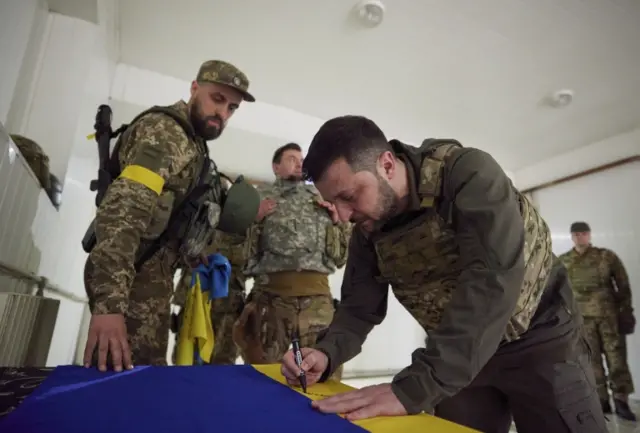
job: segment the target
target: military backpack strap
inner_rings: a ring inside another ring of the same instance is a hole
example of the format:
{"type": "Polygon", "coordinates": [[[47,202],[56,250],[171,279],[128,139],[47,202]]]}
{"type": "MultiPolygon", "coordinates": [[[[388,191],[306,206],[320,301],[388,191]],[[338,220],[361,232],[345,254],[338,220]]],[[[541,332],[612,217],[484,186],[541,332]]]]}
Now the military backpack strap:
{"type": "Polygon", "coordinates": [[[144,249],[142,253],[134,265],[137,273],[141,268],[166,242],[170,240],[171,234],[176,233],[178,228],[182,221],[189,218],[198,210],[195,205],[200,198],[212,187],[206,184],[199,184],[192,189],[174,209],[170,217],[166,228],[159,237],[154,240],[148,247],[144,249]]]}
{"type": "Polygon", "coordinates": [[[433,150],[431,154],[424,158],[420,168],[420,181],[418,189],[418,194],[421,199],[421,208],[429,208],[433,207],[442,193],[442,184],[444,172],[444,166],[446,158],[455,150],[462,147],[459,143],[452,141],[444,141],[433,150]]]}
{"type": "Polygon", "coordinates": [[[155,113],[159,113],[164,114],[170,117],[179,124],[187,136],[191,139],[195,140],[197,136],[191,124],[175,110],[169,107],[158,106],[154,106],[137,115],[130,123],[121,125],[111,136],[111,138],[119,137],[111,154],[109,165],[109,171],[113,179],[115,179],[121,174],[121,169],[119,159],[119,151],[122,144],[122,135],[128,128],[136,123],[140,119],[148,114],[155,113]]]}

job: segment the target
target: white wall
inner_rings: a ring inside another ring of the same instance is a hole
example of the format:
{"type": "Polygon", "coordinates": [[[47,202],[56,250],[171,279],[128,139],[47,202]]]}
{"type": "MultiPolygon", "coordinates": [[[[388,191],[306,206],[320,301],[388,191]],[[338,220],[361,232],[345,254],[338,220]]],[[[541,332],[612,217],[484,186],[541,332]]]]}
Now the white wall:
{"type": "Polygon", "coordinates": [[[592,168],[624,158],[640,154],[640,128],[636,130],[617,135],[609,138],[577,149],[514,172],[512,179],[515,179],[517,187],[522,190],[533,187],[592,168]]]}
{"type": "MultiPolygon", "coordinates": [[[[86,254],[82,250],[80,241],[94,213],[94,195],[88,189],[89,181],[94,178],[97,171],[96,145],[85,138],[92,130],[98,104],[107,103],[117,60],[116,0],[100,0],[98,4],[99,25],[55,13],[45,13],[44,19],[38,17],[38,2],[29,0],[3,0],[2,5],[1,59],[13,58],[20,61],[9,65],[11,74],[4,76],[6,61],[2,63],[3,73],[0,82],[0,102],[2,121],[12,112],[10,132],[19,132],[37,141],[49,155],[52,171],[63,183],[62,205],[59,212],[51,212],[51,204],[46,197],[41,199],[33,229],[34,239],[42,254],[39,272],[58,286],[79,296],[85,296],[82,274],[86,254]],[[11,32],[11,37],[5,37],[5,24],[20,30],[19,34],[11,32]],[[15,72],[23,70],[32,75],[31,79],[18,79],[15,72]],[[5,95],[11,100],[13,95],[14,103],[7,107],[5,95]]],[[[62,299],[47,365],[69,364],[74,359],[78,330],[87,318],[84,304],[62,299]]]]}
{"type": "Polygon", "coordinates": [[[0,57],[1,61],[0,66],[0,122],[6,125],[10,106],[19,77],[22,63],[26,53],[30,35],[36,19],[38,9],[45,9],[44,4],[38,0],[24,0],[18,1],[2,0],[0,4],[0,57]]]}
{"type": "MultiPolygon", "coordinates": [[[[640,205],[635,188],[640,184],[640,163],[632,163],[534,192],[533,199],[551,228],[554,252],[561,253],[571,248],[569,225],[576,220],[586,220],[592,225],[594,245],[610,248],[620,256],[630,274],[636,313],[640,310],[640,257],[638,247],[640,240],[640,228],[638,217],[640,205]]],[[[533,187],[611,162],[640,154],[640,128],[577,149],[515,172],[514,177],[517,188],[524,189],[533,187]]],[[[636,387],[640,387],[640,335],[636,333],[627,339],[629,347],[629,360],[636,387]]],[[[634,398],[640,398],[640,393],[636,391],[634,398]]]]}
{"type": "MultiPolygon", "coordinates": [[[[27,21],[21,28],[21,35],[7,40],[8,46],[12,45],[17,48],[24,48],[24,55],[20,57],[10,57],[17,60],[11,63],[7,62],[2,65],[18,70],[18,75],[14,84],[12,97],[4,101],[0,99],[0,104],[7,104],[7,115],[4,124],[6,130],[16,133],[23,132],[33,98],[35,80],[39,72],[39,66],[41,62],[41,57],[44,53],[43,45],[47,42],[46,34],[49,30],[49,16],[46,0],[31,0],[22,2],[13,2],[13,7],[36,6],[29,9],[30,15],[30,30],[27,21]],[[26,38],[20,39],[27,32],[26,38]]],[[[22,19],[16,19],[15,23],[20,23],[22,19]]],[[[4,74],[3,79],[8,78],[4,74]]]]}
{"type": "MultiPolygon", "coordinates": [[[[640,227],[640,202],[637,198],[637,188],[640,183],[640,162],[635,162],[534,192],[533,199],[551,229],[554,253],[559,254],[566,252],[573,247],[569,231],[570,223],[577,221],[588,221],[592,230],[592,241],[595,246],[609,248],[618,255],[627,269],[631,282],[634,309],[637,315],[640,310],[640,227]]],[[[628,349],[628,362],[637,387],[640,387],[640,334],[637,333],[627,337],[628,349]]],[[[636,391],[635,397],[640,397],[640,393],[636,391]]]]}

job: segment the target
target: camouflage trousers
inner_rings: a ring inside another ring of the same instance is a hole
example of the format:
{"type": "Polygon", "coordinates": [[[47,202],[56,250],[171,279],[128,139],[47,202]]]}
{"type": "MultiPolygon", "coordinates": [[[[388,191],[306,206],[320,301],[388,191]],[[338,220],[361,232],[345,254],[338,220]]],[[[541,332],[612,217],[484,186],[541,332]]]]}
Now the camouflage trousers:
{"type": "MultiPolygon", "coordinates": [[[[211,315],[214,334],[214,350],[212,355],[211,364],[235,364],[238,357],[238,349],[232,338],[232,332],[234,323],[239,317],[244,307],[245,295],[245,280],[243,276],[237,276],[233,271],[229,283],[229,289],[227,297],[215,299],[212,303],[211,315]]],[[[175,334],[176,346],[175,344],[172,353],[172,361],[175,365],[178,334],[175,334]]]]}
{"type": "MultiPolygon", "coordinates": [[[[322,331],[326,330],[332,321],[335,310],[332,297],[328,295],[302,296],[279,296],[254,288],[250,294],[242,314],[234,326],[233,336],[236,344],[240,350],[240,355],[247,364],[264,364],[279,363],[290,347],[293,329],[298,326],[301,347],[313,347],[322,331]]],[[[340,380],[343,368],[341,365],[330,378],[340,380]]]]}
{"type": "Polygon", "coordinates": [[[593,353],[592,365],[596,380],[599,395],[602,400],[608,400],[607,377],[604,370],[602,356],[604,355],[607,364],[609,385],[615,398],[625,398],[635,390],[627,361],[626,344],[625,337],[618,332],[617,317],[614,315],[603,317],[584,317],[584,327],[585,335],[593,353]]]}
{"type": "MultiPolygon", "coordinates": [[[[146,263],[135,277],[129,293],[128,309],[125,318],[128,340],[132,354],[132,361],[134,365],[167,365],[167,357],[170,326],[170,302],[173,290],[173,279],[170,271],[171,267],[164,254],[160,254],[155,256],[146,263]]],[[[85,287],[92,287],[91,276],[92,265],[88,259],[85,269],[85,287]]],[[[93,312],[93,302],[88,292],[90,308],[93,312]]],[[[97,363],[97,349],[92,359],[97,363]]]]}

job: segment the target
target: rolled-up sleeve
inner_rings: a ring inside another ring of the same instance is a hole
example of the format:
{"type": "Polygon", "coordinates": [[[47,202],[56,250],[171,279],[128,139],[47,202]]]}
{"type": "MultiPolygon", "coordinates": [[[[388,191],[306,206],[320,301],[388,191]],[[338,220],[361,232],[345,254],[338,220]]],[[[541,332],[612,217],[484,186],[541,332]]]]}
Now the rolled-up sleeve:
{"type": "Polygon", "coordinates": [[[441,400],[455,394],[470,383],[495,353],[501,341],[508,322],[516,306],[524,276],[524,252],[525,232],[517,198],[508,178],[499,165],[489,154],[476,149],[466,149],[445,164],[444,195],[453,202],[452,215],[460,254],[458,268],[462,270],[457,280],[457,286],[438,327],[429,332],[426,347],[414,351],[411,364],[394,378],[391,388],[410,414],[432,410],[441,400]]]}

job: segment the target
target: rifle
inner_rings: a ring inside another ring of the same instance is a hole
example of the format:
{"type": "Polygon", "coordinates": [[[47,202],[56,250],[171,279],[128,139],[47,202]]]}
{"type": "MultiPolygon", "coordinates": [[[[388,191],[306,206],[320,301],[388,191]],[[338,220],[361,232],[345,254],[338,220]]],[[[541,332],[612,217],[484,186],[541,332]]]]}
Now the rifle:
{"type": "MultiPolygon", "coordinates": [[[[111,127],[112,119],[112,109],[107,105],[103,104],[98,107],[95,119],[94,127],[95,131],[94,137],[98,146],[99,163],[98,172],[98,177],[90,182],[89,190],[96,193],[95,203],[97,208],[102,201],[110,184],[113,180],[110,168],[111,162],[110,145],[111,139],[119,135],[128,125],[124,125],[114,132],[111,127]]],[[[88,254],[96,243],[93,221],[84,236],[82,242],[83,248],[88,254]]]]}
{"type": "Polygon", "coordinates": [[[112,119],[112,111],[109,106],[104,104],[99,106],[95,119],[94,127],[95,131],[94,137],[98,146],[99,163],[98,172],[98,178],[91,181],[89,190],[97,192],[95,201],[97,208],[100,204],[106,191],[112,180],[111,175],[108,170],[108,166],[110,158],[110,144],[111,140],[114,135],[111,125],[112,119]]]}

